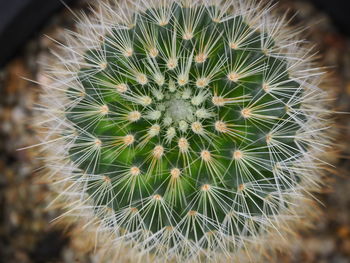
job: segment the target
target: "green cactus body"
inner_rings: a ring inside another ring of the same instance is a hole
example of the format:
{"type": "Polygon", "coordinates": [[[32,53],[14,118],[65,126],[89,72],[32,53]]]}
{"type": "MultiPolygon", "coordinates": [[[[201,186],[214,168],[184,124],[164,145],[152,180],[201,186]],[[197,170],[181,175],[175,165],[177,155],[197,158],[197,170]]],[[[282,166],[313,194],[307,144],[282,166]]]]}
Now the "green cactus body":
{"type": "MultiPolygon", "coordinates": [[[[115,235],[115,239],[145,254],[164,255],[170,260],[187,260],[204,256],[210,258],[219,254],[230,255],[278,226],[281,216],[293,212],[297,204],[292,201],[306,188],[301,183],[308,173],[312,174],[315,168],[312,144],[322,135],[319,131],[318,114],[311,110],[318,95],[324,93],[313,84],[312,69],[306,69],[303,75],[296,76],[305,69],[295,69],[305,61],[298,57],[292,58],[282,49],[289,49],[288,43],[282,46],[278,41],[279,22],[265,21],[266,11],[252,11],[255,2],[250,1],[244,10],[242,1],[208,1],[192,3],[180,1],[146,1],[143,7],[133,13],[126,2],[122,13],[120,4],[101,3],[101,14],[131,14],[118,23],[110,24],[98,21],[99,26],[104,25],[109,29],[102,32],[91,24],[88,28],[96,39],[81,52],[77,69],[67,81],[63,80],[65,101],[60,108],[65,125],[64,131],[57,132],[65,141],[65,159],[74,168],[68,177],[74,186],[79,185],[80,202],[87,202],[107,230],[115,235]]],[[[71,55],[76,52],[72,44],[71,55]]]]}

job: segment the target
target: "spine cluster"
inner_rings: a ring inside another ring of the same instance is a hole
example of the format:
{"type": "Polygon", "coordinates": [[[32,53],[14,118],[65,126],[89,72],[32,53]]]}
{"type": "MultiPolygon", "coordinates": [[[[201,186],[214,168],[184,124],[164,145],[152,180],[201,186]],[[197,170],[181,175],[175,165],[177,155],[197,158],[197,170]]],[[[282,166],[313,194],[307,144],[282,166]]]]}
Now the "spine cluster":
{"type": "Polygon", "coordinates": [[[52,185],[64,202],[67,214],[84,218],[86,229],[93,228],[92,235],[107,234],[108,238],[101,242],[111,254],[119,254],[126,248],[131,252],[130,257],[139,257],[154,262],[215,260],[219,262],[234,258],[251,246],[263,246],[264,240],[286,234],[299,222],[309,198],[308,192],[317,190],[321,176],[319,156],[330,142],[325,132],[328,124],[328,112],[325,108],[326,92],[319,88],[322,77],[320,69],[314,66],[312,56],[297,37],[299,33],[286,27],[286,17],[276,18],[271,12],[271,8],[255,0],[200,0],[196,1],[176,0],[114,1],[98,1],[89,15],[83,15],[74,32],[65,32],[66,40],[55,53],[54,62],[46,66],[47,81],[42,98],[42,111],[38,116],[43,138],[42,146],[50,176],[55,181],[52,185]]]}

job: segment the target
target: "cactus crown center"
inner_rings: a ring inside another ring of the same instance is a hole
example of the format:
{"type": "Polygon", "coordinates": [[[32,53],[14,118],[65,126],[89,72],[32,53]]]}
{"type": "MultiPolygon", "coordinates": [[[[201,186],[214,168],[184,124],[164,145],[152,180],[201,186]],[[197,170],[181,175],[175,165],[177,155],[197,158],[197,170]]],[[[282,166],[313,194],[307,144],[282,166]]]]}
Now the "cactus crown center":
{"type": "Polygon", "coordinates": [[[177,99],[175,98],[168,101],[167,106],[166,114],[170,117],[175,121],[185,120],[189,121],[193,120],[194,109],[193,108],[189,102],[181,99],[177,99]]]}

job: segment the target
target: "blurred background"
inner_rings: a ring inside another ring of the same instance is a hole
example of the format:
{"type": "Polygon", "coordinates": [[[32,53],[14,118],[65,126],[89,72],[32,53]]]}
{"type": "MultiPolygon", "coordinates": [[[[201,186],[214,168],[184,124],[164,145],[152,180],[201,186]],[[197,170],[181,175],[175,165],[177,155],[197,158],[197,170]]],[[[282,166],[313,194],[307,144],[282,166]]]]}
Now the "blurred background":
{"type": "MultiPolygon", "coordinates": [[[[85,241],[68,234],[74,230],[74,226],[63,228],[51,222],[60,212],[53,209],[46,209],[49,191],[45,183],[37,180],[42,161],[35,157],[36,153],[35,147],[20,151],[16,150],[37,143],[30,120],[41,89],[36,85],[24,79],[36,80],[40,70],[38,60],[44,58],[54,44],[45,34],[59,41],[62,28],[73,28],[74,18],[68,9],[58,0],[0,0],[0,262],[9,263],[85,262],[93,262],[93,258],[86,249],[85,241]]],[[[329,166],[329,173],[324,192],[317,197],[323,202],[322,215],[311,231],[299,233],[300,241],[292,245],[292,252],[281,251],[277,262],[302,263],[350,263],[350,119],[347,114],[337,114],[335,125],[339,132],[336,139],[338,144],[335,149],[330,149],[331,161],[334,166],[329,166]]],[[[307,28],[305,37],[316,44],[320,63],[330,69],[332,83],[331,88],[335,96],[335,110],[339,112],[350,112],[350,13],[349,0],[279,0],[278,4],[282,11],[291,10],[291,14],[296,13],[292,23],[305,25],[307,28]]],[[[86,0],[64,0],[67,6],[75,10],[87,8],[86,0]]]]}

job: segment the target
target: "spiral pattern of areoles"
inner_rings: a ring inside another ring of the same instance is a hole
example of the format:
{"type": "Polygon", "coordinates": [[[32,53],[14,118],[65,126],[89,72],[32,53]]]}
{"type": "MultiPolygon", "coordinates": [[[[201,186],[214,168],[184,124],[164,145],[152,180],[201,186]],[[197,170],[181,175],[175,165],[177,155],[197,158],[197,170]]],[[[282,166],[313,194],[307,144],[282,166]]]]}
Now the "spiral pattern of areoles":
{"type": "Polygon", "coordinates": [[[201,1],[149,0],[145,1],[102,1],[94,10],[91,18],[83,18],[76,32],[71,32],[62,48],[67,55],[57,55],[61,64],[59,70],[53,66],[47,67],[58,93],[48,92],[45,98],[56,102],[45,107],[55,112],[48,133],[62,139],[51,140],[53,144],[59,144],[52,162],[60,160],[66,173],[62,181],[71,183],[60,194],[69,196],[72,192],[78,197],[80,207],[91,210],[104,230],[112,234],[116,243],[133,249],[143,255],[154,255],[153,260],[170,260],[189,261],[202,258],[227,257],[273,231],[278,232],[281,226],[298,215],[298,206],[301,200],[308,200],[305,192],[318,185],[318,163],[316,152],[326,145],[323,131],[326,111],[321,107],[326,94],[318,86],[321,74],[298,41],[292,40],[298,33],[284,27],[284,18],[276,19],[267,7],[250,0],[228,1],[211,0],[201,1]]]}

